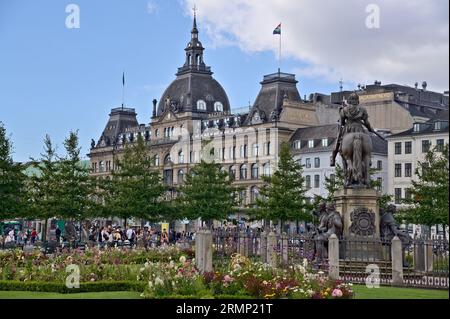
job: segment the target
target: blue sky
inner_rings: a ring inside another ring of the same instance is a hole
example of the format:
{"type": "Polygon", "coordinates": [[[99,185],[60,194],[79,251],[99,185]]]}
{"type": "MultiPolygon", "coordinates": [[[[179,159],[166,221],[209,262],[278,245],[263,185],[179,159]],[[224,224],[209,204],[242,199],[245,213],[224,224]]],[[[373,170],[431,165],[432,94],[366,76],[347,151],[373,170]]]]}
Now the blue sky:
{"type": "MultiPolygon", "coordinates": [[[[97,139],[106,123],[110,108],[120,106],[122,97],[122,71],[126,72],[126,85],[125,98],[126,105],[137,110],[139,123],[150,123],[152,98],[160,99],[164,89],[175,77],[176,70],[184,61],[184,48],[189,40],[192,20],[189,0],[135,0],[131,1],[117,0],[40,0],[0,0],[0,119],[4,124],[14,143],[14,161],[27,161],[30,156],[37,157],[42,150],[44,134],[49,134],[62,152],[62,142],[71,130],[79,130],[83,156],[87,153],[91,138],[97,139]],[[70,2],[80,6],[80,29],[68,29],[65,25],[67,14],[64,9],[70,2]]],[[[233,108],[245,106],[254,101],[259,89],[263,75],[277,70],[277,50],[266,46],[245,48],[245,42],[218,41],[212,32],[214,24],[207,18],[213,16],[204,11],[212,9],[205,4],[199,8],[199,21],[200,39],[206,48],[204,61],[212,67],[215,77],[225,88],[233,108]]],[[[297,73],[298,87],[302,95],[317,92],[328,93],[339,89],[338,78],[322,77],[315,60],[315,70],[312,74],[297,73]]],[[[293,53],[282,62],[282,71],[308,70],[310,65],[293,53]]],[[[284,17],[280,14],[265,22],[266,28],[261,36],[276,48],[278,39],[271,32],[284,17]]],[[[344,80],[346,89],[353,89],[356,83],[344,80]]]]}

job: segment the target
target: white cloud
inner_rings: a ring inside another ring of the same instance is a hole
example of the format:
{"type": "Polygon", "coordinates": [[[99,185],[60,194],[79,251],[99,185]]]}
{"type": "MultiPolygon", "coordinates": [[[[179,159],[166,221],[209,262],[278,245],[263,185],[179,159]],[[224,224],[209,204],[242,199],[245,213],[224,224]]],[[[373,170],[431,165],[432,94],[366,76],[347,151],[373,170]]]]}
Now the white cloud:
{"type": "Polygon", "coordinates": [[[270,50],[277,54],[278,46],[278,36],[272,35],[273,29],[282,21],[282,36],[283,56],[288,56],[299,61],[299,67],[292,71],[297,71],[300,76],[313,77],[324,81],[337,83],[341,77],[347,81],[369,84],[378,79],[384,83],[395,83],[412,85],[416,81],[420,83],[425,80],[429,83],[429,88],[438,91],[448,90],[449,84],[449,50],[448,1],[436,0],[348,0],[342,1],[326,0],[184,0],[185,14],[191,14],[194,1],[198,9],[197,16],[202,30],[206,31],[214,46],[236,45],[248,53],[270,50]],[[380,7],[380,29],[370,29],[366,27],[367,6],[373,3],[380,7]]]}
{"type": "Polygon", "coordinates": [[[148,0],[147,3],[147,10],[148,14],[152,15],[153,14],[157,12],[158,8],[158,6],[155,0],[148,0]]]}

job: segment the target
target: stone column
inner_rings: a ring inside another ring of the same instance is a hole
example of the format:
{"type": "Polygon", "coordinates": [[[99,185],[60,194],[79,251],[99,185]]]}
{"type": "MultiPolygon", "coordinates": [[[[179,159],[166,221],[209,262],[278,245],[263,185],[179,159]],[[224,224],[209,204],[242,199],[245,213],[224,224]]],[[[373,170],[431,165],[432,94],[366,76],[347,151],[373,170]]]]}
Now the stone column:
{"type": "Polygon", "coordinates": [[[238,233],[238,246],[239,244],[238,250],[239,254],[243,256],[246,256],[246,233],[242,231],[238,233]]]}
{"type": "Polygon", "coordinates": [[[282,261],[284,265],[288,265],[288,237],[284,232],[281,236],[281,245],[282,261]]]}
{"type": "Polygon", "coordinates": [[[210,230],[205,230],[203,236],[204,236],[203,241],[203,248],[204,252],[203,263],[203,267],[202,272],[209,272],[213,271],[212,261],[213,257],[213,241],[212,234],[210,230]]]}
{"type": "Polygon", "coordinates": [[[267,257],[267,234],[265,231],[261,233],[260,242],[260,251],[261,259],[263,263],[267,263],[268,262],[267,257]]]}
{"type": "Polygon", "coordinates": [[[334,234],[332,234],[329,238],[328,244],[328,248],[329,270],[329,278],[333,280],[338,280],[339,278],[339,241],[338,237],[334,234]]]}
{"type": "Polygon", "coordinates": [[[204,256],[203,245],[204,235],[203,237],[203,232],[202,230],[198,230],[196,233],[195,238],[195,256],[196,266],[199,270],[203,268],[204,256]]]}
{"type": "Polygon", "coordinates": [[[270,266],[275,267],[277,266],[277,240],[276,235],[274,232],[270,232],[267,237],[267,262],[270,266]]]}
{"type": "Polygon", "coordinates": [[[431,240],[427,240],[425,243],[425,248],[424,246],[425,252],[425,266],[427,267],[424,269],[428,272],[434,271],[433,270],[433,241],[431,240]]]}
{"type": "Polygon", "coordinates": [[[392,241],[391,249],[392,259],[392,285],[396,286],[400,286],[403,285],[403,260],[402,243],[400,239],[396,236],[395,236],[392,241]]]}

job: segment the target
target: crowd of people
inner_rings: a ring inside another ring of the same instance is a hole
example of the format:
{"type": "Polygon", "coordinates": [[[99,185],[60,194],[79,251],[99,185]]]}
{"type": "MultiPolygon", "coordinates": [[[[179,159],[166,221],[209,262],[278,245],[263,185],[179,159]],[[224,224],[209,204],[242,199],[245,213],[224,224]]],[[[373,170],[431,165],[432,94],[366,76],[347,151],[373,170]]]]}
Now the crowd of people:
{"type": "Polygon", "coordinates": [[[35,228],[31,229],[23,230],[18,230],[12,229],[5,231],[5,234],[3,235],[0,234],[0,246],[13,244],[22,245],[34,244],[39,240],[40,236],[40,235],[35,228]]]}

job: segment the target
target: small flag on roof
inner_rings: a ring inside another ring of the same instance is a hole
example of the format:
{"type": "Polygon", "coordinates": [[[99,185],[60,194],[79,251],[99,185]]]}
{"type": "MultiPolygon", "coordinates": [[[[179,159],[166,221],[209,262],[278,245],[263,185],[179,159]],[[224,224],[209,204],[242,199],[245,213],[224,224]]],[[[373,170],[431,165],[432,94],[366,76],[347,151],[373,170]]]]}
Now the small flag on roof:
{"type": "Polygon", "coordinates": [[[273,32],[274,36],[276,34],[280,34],[281,36],[281,22],[274,30],[273,32]]]}

